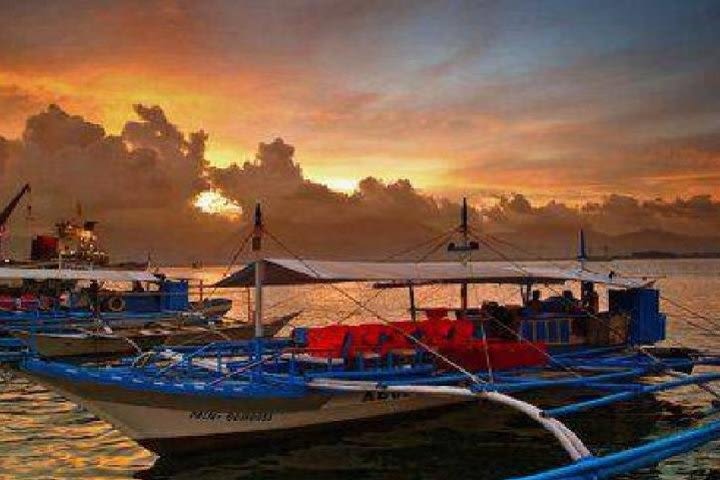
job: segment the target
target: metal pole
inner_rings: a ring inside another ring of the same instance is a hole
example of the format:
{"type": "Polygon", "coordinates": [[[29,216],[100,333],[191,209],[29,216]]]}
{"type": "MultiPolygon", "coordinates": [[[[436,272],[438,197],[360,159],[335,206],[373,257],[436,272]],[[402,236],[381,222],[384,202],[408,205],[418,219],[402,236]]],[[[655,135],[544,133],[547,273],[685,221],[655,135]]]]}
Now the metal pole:
{"type": "Polygon", "coordinates": [[[585,264],[588,258],[586,247],[586,242],[583,228],[579,232],[578,254],[577,258],[579,263],[580,270],[585,270],[585,264]]]}
{"type": "Polygon", "coordinates": [[[408,286],[410,287],[409,288],[410,311],[412,321],[416,321],[417,319],[417,313],[415,301],[415,294],[414,287],[412,284],[408,286]]]}
{"type": "Polygon", "coordinates": [[[259,202],[256,205],[254,217],[254,230],[252,240],[252,249],[255,254],[255,310],[254,314],[255,322],[255,338],[263,338],[262,298],[262,290],[264,274],[264,264],[261,251],[262,245],[262,239],[263,227],[261,206],[259,202]]]}
{"type": "Polygon", "coordinates": [[[264,270],[264,262],[258,259],[255,263],[255,310],[254,314],[255,320],[255,337],[260,339],[263,335],[262,306],[263,303],[262,298],[263,289],[262,285],[264,270]]]}

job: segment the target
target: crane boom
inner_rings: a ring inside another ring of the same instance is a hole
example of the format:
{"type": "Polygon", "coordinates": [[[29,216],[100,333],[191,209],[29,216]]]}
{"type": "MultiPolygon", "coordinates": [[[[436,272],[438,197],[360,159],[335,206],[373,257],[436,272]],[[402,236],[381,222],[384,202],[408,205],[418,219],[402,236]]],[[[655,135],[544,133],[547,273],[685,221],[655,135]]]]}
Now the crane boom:
{"type": "Polygon", "coordinates": [[[24,195],[30,191],[30,185],[26,183],[18,193],[0,213],[0,229],[2,229],[5,225],[13,212],[24,195]]]}

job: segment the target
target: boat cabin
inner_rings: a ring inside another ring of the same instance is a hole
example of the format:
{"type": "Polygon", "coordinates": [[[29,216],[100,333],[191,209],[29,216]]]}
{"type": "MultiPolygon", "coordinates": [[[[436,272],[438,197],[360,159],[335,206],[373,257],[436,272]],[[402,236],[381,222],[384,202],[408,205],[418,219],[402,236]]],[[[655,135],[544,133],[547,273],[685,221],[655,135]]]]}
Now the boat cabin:
{"type": "MultiPolygon", "coordinates": [[[[368,282],[378,289],[409,289],[409,317],[392,321],[378,317],[378,321],[359,325],[337,325],[295,328],[292,337],[297,355],[303,355],[307,362],[339,366],[418,361],[425,350],[432,349],[446,359],[473,371],[489,369],[510,369],[545,364],[548,351],[582,346],[649,345],[665,338],[665,317],[659,310],[659,293],[645,280],[592,273],[585,270],[538,267],[519,268],[480,262],[436,262],[414,263],[302,261],[291,259],[262,260],[262,286],[285,285],[339,284],[347,282],[368,282]],[[478,305],[468,305],[467,288],[468,284],[502,284],[520,286],[522,303],[502,304],[487,300],[478,305]],[[415,289],[438,284],[461,285],[460,308],[425,307],[416,305],[415,289]],[[596,285],[604,285],[608,290],[607,309],[602,311],[596,285]],[[561,289],[568,282],[580,282],[579,299],[571,290],[561,289]],[[543,298],[539,286],[553,293],[543,298]]],[[[219,282],[220,287],[249,287],[257,281],[254,263],[219,282]]]]}
{"type": "Polygon", "coordinates": [[[159,275],[144,271],[82,270],[65,270],[10,268],[0,268],[0,313],[81,311],[118,313],[128,311],[136,312],[183,311],[188,309],[188,282],[184,280],[171,280],[159,275]]]}

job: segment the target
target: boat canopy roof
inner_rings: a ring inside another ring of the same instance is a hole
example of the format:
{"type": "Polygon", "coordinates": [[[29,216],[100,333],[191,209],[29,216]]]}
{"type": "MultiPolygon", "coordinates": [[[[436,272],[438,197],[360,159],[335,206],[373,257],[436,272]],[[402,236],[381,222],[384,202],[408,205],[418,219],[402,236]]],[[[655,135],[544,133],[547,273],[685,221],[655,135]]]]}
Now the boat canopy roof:
{"type": "MultiPolygon", "coordinates": [[[[590,272],[586,270],[535,266],[516,266],[487,262],[424,262],[420,263],[402,262],[372,262],[277,259],[264,259],[263,285],[291,285],[351,282],[377,282],[383,287],[402,286],[412,284],[445,283],[500,283],[523,284],[536,283],[540,284],[561,283],[568,281],[584,281],[625,288],[640,287],[651,283],[646,279],[633,278],[590,272]]],[[[215,286],[222,287],[245,287],[254,285],[255,263],[250,263],[240,270],[219,281],[215,286]]]]}
{"type": "Polygon", "coordinates": [[[35,280],[86,280],[109,281],[141,281],[156,282],[160,279],[151,272],[143,271],[107,270],[83,270],[61,269],[42,269],[20,268],[0,268],[0,280],[20,279],[35,280]]]}

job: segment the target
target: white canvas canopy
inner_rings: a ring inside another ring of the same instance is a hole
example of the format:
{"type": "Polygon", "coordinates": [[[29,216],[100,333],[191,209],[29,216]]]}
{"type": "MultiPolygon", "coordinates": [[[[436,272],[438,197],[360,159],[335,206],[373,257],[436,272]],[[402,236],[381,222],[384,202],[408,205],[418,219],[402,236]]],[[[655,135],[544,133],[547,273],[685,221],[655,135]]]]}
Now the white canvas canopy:
{"type": "MultiPolygon", "coordinates": [[[[416,283],[511,283],[516,284],[541,283],[561,283],[567,281],[585,281],[624,288],[639,287],[648,284],[648,280],[595,273],[578,269],[567,269],[539,266],[517,266],[487,262],[425,262],[421,263],[399,262],[366,262],[281,259],[265,259],[265,263],[263,285],[292,285],[322,283],[361,282],[393,282],[401,284],[416,283]]],[[[244,268],[217,283],[218,287],[240,287],[254,285],[254,264],[250,263],[244,268]]]]}
{"type": "Polygon", "coordinates": [[[150,272],[144,271],[98,270],[45,269],[7,268],[0,268],[0,280],[13,280],[24,279],[41,281],[46,280],[87,280],[128,282],[133,281],[143,281],[154,282],[158,281],[158,277],[150,272]]]}

